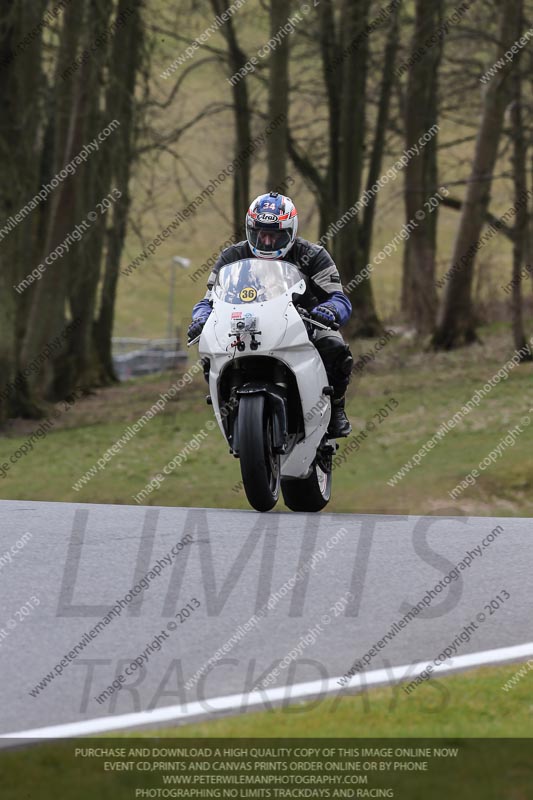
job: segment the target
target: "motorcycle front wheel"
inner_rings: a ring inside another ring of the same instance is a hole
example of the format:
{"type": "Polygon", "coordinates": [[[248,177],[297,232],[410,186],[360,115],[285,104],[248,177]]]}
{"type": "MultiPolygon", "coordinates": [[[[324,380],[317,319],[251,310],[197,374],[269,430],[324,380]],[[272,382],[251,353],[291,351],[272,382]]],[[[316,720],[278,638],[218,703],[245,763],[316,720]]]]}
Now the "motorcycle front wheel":
{"type": "Polygon", "coordinates": [[[279,498],[280,488],[280,455],[273,452],[273,429],[271,416],[263,394],[242,396],[239,403],[238,419],[239,429],[239,453],[242,479],[247,499],[253,508],[261,512],[269,511],[275,506],[279,498]]]}
{"type": "Polygon", "coordinates": [[[281,486],[285,504],[293,511],[300,512],[319,512],[328,504],[331,496],[332,480],[332,471],[324,472],[315,460],[308,477],[299,479],[287,478],[281,480],[281,486]]]}

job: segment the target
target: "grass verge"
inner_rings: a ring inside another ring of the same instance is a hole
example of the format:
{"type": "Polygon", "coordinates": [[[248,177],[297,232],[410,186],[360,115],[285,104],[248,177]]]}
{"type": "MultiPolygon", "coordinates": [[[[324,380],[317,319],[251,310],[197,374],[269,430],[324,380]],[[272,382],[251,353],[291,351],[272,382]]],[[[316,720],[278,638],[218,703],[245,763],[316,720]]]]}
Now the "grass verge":
{"type": "MultiPolygon", "coordinates": [[[[39,799],[116,800],[145,796],[157,797],[163,786],[162,775],[173,771],[110,771],[103,762],[131,761],[135,763],[161,760],[154,756],[132,756],[130,748],[157,746],[179,747],[179,743],[161,742],[159,737],[183,740],[183,745],[204,747],[215,739],[215,746],[228,747],[228,738],[250,746],[254,739],[281,738],[280,744],[290,746],[294,738],[315,739],[353,739],[349,746],[410,747],[459,747],[459,757],[431,759],[428,772],[400,773],[393,771],[370,774],[368,786],[385,785],[394,791],[393,795],[359,794],[335,795],[349,797],[394,796],[413,800],[447,798],[452,794],[458,800],[516,798],[529,798],[533,783],[532,735],[531,676],[522,678],[507,693],[501,688],[518,672],[519,664],[493,669],[483,669],[430,682],[407,697],[400,686],[369,691],[357,696],[325,700],[170,729],[135,732],[93,740],[84,739],[48,744],[0,753],[0,773],[3,800],[39,799]],[[125,758],[75,758],[75,747],[126,747],[125,758]],[[141,786],[149,793],[136,794],[141,786]],[[491,741],[482,737],[498,737],[491,741]]],[[[228,797],[252,797],[244,787],[228,797]]],[[[184,793],[165,796],[196,797],[183,788],[184,793]]]]}
{"type": "MultiPolygon", "coordinates": [[[[499,516],[533,516],[533,460],[528,429],[511,446],[503,448],[493,464],[480,472],[480,478],[454,501],[449,494],[533,408],[533,384],[530,364],[515,368],[432,450],[394,487],[387,482],[439,428],[513,355],[505,332],[496,330],[484,332],[484,343],[457,352],[442,354],[421,353],[406,336],[396,335],[352,383],[349,390],[348,411],[353,427],[352,437],[341,442],[329,511],[351,513],[394,513],[499,516]]],[[[206,386],[200,376],[177,396],[77,492],[73,486],[177,377],[169,373],[97,392],[61,414],[44,438],[37,439],[28,453],[11,464],[10,459],[38,427],[36,422],[15,421],[0,441],[0,462],[10,465],[6,476],[0,480],[0,492],[5,499],[55,500],[76,502],[134,504],[133,498],[212,420],[212,411],[205,403],[206,386]]],[[[217,428],[191,449],[187,458],[143,502],[148,505],[200,507],[249,508],[240,484],[239,463],[230,454],[217,428]]],[[[373,352],[374,342],[356,342],[354,353],[373,352]]]]}

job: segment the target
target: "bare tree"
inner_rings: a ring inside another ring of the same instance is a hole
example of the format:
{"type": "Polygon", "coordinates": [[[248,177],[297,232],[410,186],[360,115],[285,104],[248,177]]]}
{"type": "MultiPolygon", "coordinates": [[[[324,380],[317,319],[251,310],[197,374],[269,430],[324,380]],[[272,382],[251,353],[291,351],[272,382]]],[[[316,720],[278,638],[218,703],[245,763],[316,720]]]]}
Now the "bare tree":
{"type": "Polygon", "coordinates": [[[475,258],[483,225],[490,200],[490,192],[503,124],[505,110],[510,96],[510,83],[509,78],[515,63],[504,61],[504,55],[514,42],[520,29],[523,0],[506,0],[499,3],[501,19],[497,59],[502,59],[504,65],[490,81],[484,93],[482,112],[471,173],[463,206],[444,298],[432,344],[435,349],[449,349],[475,341],[477,337],[472,306],[472,286],[475,258]]]}
{"type": "MultiPolygon", "coordinates": [[[[250,157],[252,137],[251,132],[251,119],[248,88],[247,74],[232,82],[232,91],[235,128],[235,156],[240,160],[234,171],[233,194],[233,215],[234,233],[238,238],[242,238],[244,233],[244,221],[250,198],[250,157]]],[[[222,29],[227,46],[227,58],[230,75],[233,79],[246,66],[248,58],[238,41],[232,17],[228,18],[222,29]]],[[[226,8],[225,0],[211,0],[214,12],[219,15],[225,12],[226,8]]]]}
{"type": "MultiPolygon", "coordinates": [[[[13,289],[16,273],[16,263],[13,257],[13,247],[4,246],[0,252],[0,295],[2,299],[0,306],[0,371],[1,379],[0,388],[4,391],[11,385],[16,371],[16,298],[13,289]]],[[[3,175],[12,173],[13,156],[14,152],[12,147],[14,131],[10,130],[13,122],[12,101],[4,83],[0,88],[0,103],[5,111],[0,120],[0,168],[3,175]]],[[[6,220],[14,209],[9,185],[2,181],[0,185],[0,214],[6,220]]],[[[11,50],[12,30],[6,29],[5,22],[2,27],[0,42],[0,62],[9,57],[11,50]]],[[[0,424],[4,421],[13,405],[8,393],[0,402],[0,424]]]]}
{"type": "Polygon", "coordinates": [[[521,361],[533,361],[533,356],[527,343],[524,328],[522,301],[522,270],[526,260],[528,227],[527,178],[527,147],[525,136],[522,103],[522,73],[517,69],[513,76],[513,103],[511,111],[513,144],[513,171],[516,214],[514,232],[511,306],[512,318],[512,330],[515,349],[522,352],[521,361]]]}
{"type": "MultiPolygon", "coordinates": [[[[418,222],[406,243],[404,253],[402,294],[402,308],[408,320],[422,333],[428,333],[433,330],[437,308],[437,297],[435,283],[435,272],[437,215],[437,210],[418,222]]],[[[442,49],[441,38],[428,49],[423,58],[414,58],[409,68],[405,107],[405,138],[407,150],[416,144],[426,132],[436,124],[438,119],[438,80],[442,49]]],[[[414,220],[417,212],[424,209],[424,202],[437,191],[437,136],[433,136],[418,156],[410,159],[405,169],[405,183],[404,194],[407,221],[414,220]]],[[[413,55],[424,48],[424,43],[434,32],[442,21],[443,9],[443,0],[434,0],[430,4],[424,0],[416,0],[415,28],[412,43],[413,55]]]]}
{"type": "Polygon", "coordinates": [[[0,213],[3,221],[16,214],[23,217],[0,244],[0,331],[0,368],[9,392],[0,393],[0,419],[11,413],[37,417],[47,413],[47,403],[69,395],[75,386],[101,385],[105,376],[99,365],[98,355],[105,348],[109,365],[114,301],[113,269],[117,269],[123,243],[128,206],[127,194],[132,155],[128,142],[134,129],[132,111],[142,37],[140,22],[141,0],[83,0],[67,5],[60,18],[50,14],[51,0],[39,0],[30,6],[22,0],[12,0],[0,11],[0,95],[4,110],[0,124],[0,213]],[[85,164],[79,159],[74,172],[67,169],[86,143],[96,139],[113,118],[121,122],[122,141],[113,149],[110,138],[85,164]],[[106,237],[105,199],[115,180],[127,198],[122,213],[116,208],[115,212],[120,235],[106,237]],[[107,249],[108,268],[104,288],[110,292],[103,303],[105,324],[100,328],[99,349],[95,350],[94,335],[102,262],[107,249]],[[52,182],[53,188],[39,204],[34,200],[41,186],[52,182]],[[44,20],[52,24],[43,47],[44,20]],[[91,57],[79,59],[85,49],[91,57]],[[114,47],[114,59],[108,56],[114,47]]]}
{"type": "MultiPolygon", "coordinates": [[[[375,128],[373,141],[366,181],[366,188],[369,192],[379,178],[382,167],[386,136],[390,117],[395,65],[400,41],[399,20],[402,5],[400,1],[393,9],[388,32],[383,59],[383,68],[375,128]]],[[[363,264],[367,264],[370,258],[370,253],[377,202],[377,195],[372,192],[368,203],[365,207],[360,233],[361,257],[363,264]]]]}
{"type": "Polygon", "coordinates": [[[113,205],[111,223],[107,230],[107,244],[99,313],[94,328],[94,342],[98,359],[99,381],[105,383],[116,380],[112,358],[112,337],[120,259],[125,241],[128,217],[131,204],[129,184],[135,157],[135,145],[137,133],[137,116],[140,112],[135,96],[137,79],[142,63],[144,36],[141,14],[142,0],[119,0],[117,17],[131,9],[127,22],[116,34],[112,51],[110,75],[106,98],[106,112],[109,119],[112,114],[122,123],[110,145],[108,167],[113,173],[113,183],[122,195],[119,201],[113,205]]]}
{"type": "MultiPolygon", "coordinates": [[[[268,174],[267,183],[269,189],[283,186],[287,177],[287,141],[289,106],[289,67],[290,37],[285,35],[270,56],[268,114],[269,121],[280,120],[280,124],[276,125],[268,136],[267,143],[268,174]]],[[[290,16],[291,4],[290,0],[271,0],[270,8],[271,36],[275,37],[285,24],[290,16]]]]}
{"type": "MultiPolygon", "coordinates": [[[[73,270],[69,281],[68,294],[72,317],[78,322],[70,340],[70,362],[60,373],[59,395],[69,391],[76,385],[89,386],[99,383],[99,375],[94,356],[93,337],[93,328],[97,299],[97,290],[100,279],[108,211],[103,216],[101,203],[110,192],[114,170],[109,150],[103,146],[91,157],[91,161],[81,167],[77,187],[76,207],[78,216],[85,219],[87,214],[96,211],[99,216],[98,222],[84,237],[83,246],[76,251],[77,268],[73,270]]],[[[81,95],[78,115],[81,141],[92,141],[113,118],[107,118],[104,111],[104,72],[109,66],[108,48],[99,47],[89,61],[80,68],[81,95]]],[[[112,0],[89,0],[89,17],[83,31],[84,39],[82,46],[86,47],[91,41],[99,41],[109,27],[115,10],[112,0]]]]}
{"type": "MultiPolygon", "coordinates": [[[[340,99],[339,150],[339,189],[338,206],[343,214],[354,206],[361,194],[364,161],[366,105],[366,89],[368,54],[368,37],[364,35],[369,13],[369,0],[344,0],[341,10],[341,22],[342,28],[341,41],[345,55],[342,67],[342,94],[340,99]],[[358,46],[352,47],[351,42],[357,42],[358,46]]],[[[356,215],[351,215],[336,235],[334,251],[344,283],[348,283],[358,276],[366,264],[363,260],[359,242],[360,222],[356,215]]],[[[373,336],[381,332],[381,326],[377,317],[371,282],[367,278],[356,285],[350,296],[354,312],[350,325],[350,332],[360,336],[373,336]]]]}
{"type": "MultiPolygon", "coordinates": [[[[7,221],[25,204],[27,195],[38,181],[39,159],[35,147],[32,128],[36,115],[35,90],[41,85],[41,38],[35,36],[32,43],[24,52],[25,62],[21,64],[20,44],[40,21],[45,5],[42,0],[23,10],[20,0],[6,0],[0,12],[0,103],[2,110],[0,117],[0,219],[7,221]]],[[[22,278],[22,253],[27,265],[32,263],[34,226],[35,220],[26,219],[9,232],[3,231],[0,247],[0,423],[11,414],[27,410],[21,405],[19,393],[11,390],[19,368],[18,341],[23,329],[24,298],[18,296],[14,288],[22,278]]]]}

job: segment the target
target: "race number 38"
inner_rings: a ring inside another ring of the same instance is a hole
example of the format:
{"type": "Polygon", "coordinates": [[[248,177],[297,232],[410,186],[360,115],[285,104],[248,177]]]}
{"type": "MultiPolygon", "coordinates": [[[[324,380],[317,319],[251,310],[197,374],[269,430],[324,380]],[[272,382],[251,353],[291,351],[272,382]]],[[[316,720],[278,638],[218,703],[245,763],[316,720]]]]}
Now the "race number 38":
{"type": "Polygon", "coordinates": [[[239,296],[242,302],[251,302],[255,300],[257,296],[257,292],[255,288],[251,287],[246,287],[241,290],[239,296]]]}

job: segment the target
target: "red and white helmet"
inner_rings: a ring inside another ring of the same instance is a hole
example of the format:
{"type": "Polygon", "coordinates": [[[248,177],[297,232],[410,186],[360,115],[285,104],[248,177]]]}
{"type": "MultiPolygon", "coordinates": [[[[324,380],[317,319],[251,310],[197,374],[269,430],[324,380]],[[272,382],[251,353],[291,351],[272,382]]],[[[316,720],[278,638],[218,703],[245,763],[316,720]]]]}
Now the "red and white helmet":
{"type": "Polygon", "coordinates": [[[297,235],[298,225],[298,216],[297,211],[291,199],[276,192],[258,196],[251,204],[246,216],[246,233],[248,243],[255,257],[266,259],[279,259],[285,256],[293,245],[297,235]]]}

